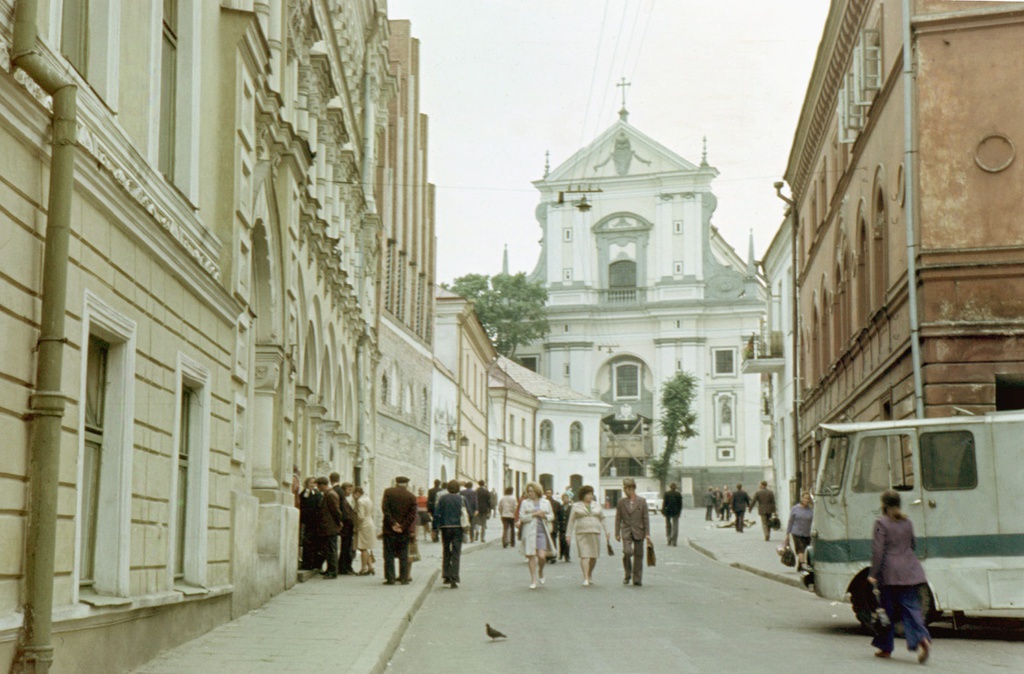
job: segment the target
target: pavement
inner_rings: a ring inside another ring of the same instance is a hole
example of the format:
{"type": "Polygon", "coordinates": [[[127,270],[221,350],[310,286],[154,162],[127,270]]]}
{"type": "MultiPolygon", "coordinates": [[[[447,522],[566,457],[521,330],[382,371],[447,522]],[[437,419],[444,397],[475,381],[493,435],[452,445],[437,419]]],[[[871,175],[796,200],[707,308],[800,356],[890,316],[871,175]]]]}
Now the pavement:
{"type": "MultiPolygon", "coordinates": [[[[163,653],[131,674],[192,674],[209,672],[219,674],[306,671],[320,663],[348,663],[344,671],[360,674],[377,674],[385,671],[415,613],[440,577],[441,543],[420,542],[421,561],[413,565],[411,584],[383,587],[382,558],[378,555],[376,576],[342,576],[334,580],[314,576],[279,595],[251,613],[216,628],[198,638],[163,653]]],[[[776,549],[782,540],[781,532],[772,532],[772,541],[765,543],[759,521],[740,535],[732,528],[719,528],[720,521],[705,522],[703,510],[687,509],[680,521],[680,538],[696,550],[719,562],[801,589],[800,574],[781,564],[776,549]]],[[[500,546],[500,525],[491,519],[488,542],[463,545],[464,556],[487,546],[500,546]]],[[[651,516],[655,545],[664,544],[663,517],[651,516]]]]}

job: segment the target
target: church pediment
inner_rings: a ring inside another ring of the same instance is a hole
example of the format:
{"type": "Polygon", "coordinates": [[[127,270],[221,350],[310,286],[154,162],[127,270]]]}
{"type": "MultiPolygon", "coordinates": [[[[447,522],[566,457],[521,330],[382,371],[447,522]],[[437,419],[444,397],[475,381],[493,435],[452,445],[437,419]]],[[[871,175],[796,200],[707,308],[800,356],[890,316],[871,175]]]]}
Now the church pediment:
{"type": "Polygon", "coordinates": [[[545,178],[545,182],[557,182],[561,181],[580,182],[602,178],[610,178],[668,173],[693,172],[711,167],[700,167],[688,161],[639,131],[621,119],[610,127],[591,143],[555,169],[545,178]]]}
{"type": "Polygon", "coordinates": [[[634,214],[630,213],[616,213],[601,219],[591,230],[595,233],[616,233],[638,231],[646,231],[653,228],[653,224],[634,214]]]}

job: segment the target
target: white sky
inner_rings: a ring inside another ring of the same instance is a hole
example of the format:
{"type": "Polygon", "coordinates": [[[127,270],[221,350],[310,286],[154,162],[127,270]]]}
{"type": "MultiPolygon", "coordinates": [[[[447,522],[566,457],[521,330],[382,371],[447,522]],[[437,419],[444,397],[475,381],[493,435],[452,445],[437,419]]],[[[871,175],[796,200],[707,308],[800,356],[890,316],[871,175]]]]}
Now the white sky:
{"type": "Polygon", "coordinates": [[[543,176],[545,150],[550,150],[552,170],[616,121],[622,97],[615,85],[623,75],[630,83],[627,100],[630,124],[694,163],[700,162],[702,135],[708,137],[708,161],[721,172],[712,186],[720,204],[711,221],[745,258],[749,231],[754,229],[755,255],[759,260],[781,222],[783,205],[771,186],[783,174],[828,8],[826,0],[387,0],[389,18],[412,20],[412,34],[420,40],[421,111],[429,116],[428,179],[437,186],[438,281],[449,281],[465,273],[500,273],[503,245],[508,243],[511,272],[533,270],[539,253],[540,229],[533,215],[540,196],[531,183],[543,176]]]}

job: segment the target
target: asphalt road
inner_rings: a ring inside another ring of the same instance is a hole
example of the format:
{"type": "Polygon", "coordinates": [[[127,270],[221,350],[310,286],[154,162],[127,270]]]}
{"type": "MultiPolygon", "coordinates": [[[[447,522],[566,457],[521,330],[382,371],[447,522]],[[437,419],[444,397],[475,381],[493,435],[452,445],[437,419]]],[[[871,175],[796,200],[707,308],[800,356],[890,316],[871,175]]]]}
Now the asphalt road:
{"type": "MultiPolygon", "coordinates": [[[[891,662],[874,659],[869,641],[858,629],[848,606],[715,562],[682,544],[678,548],[659,547],[658,567],[645,569],[644,587],[623,586],[620,557],[602,557],[595,572],[595,585],[584,589],[577,560],[546,567],[547,585],[530,591],[528,569],[518,551],[491,547],[462,558],[461,585],[455,591],[439,583],[416,614],[390,664],[388,672],[417,674],[450,671],[514,672],[529,669],[536,672],[702,672],[731,670],[769,672],[879,672],[919,666],[900,640],[891,662]],[[485,634],[485,622],[509,635],[507,640],[492,641],[485,634]]],[[[933,626],[934,648],[928,671],[963,672],[1024,671],[1024,642],[1021,631],[990,630],[955,632],[947,626],[933,626]]]]}

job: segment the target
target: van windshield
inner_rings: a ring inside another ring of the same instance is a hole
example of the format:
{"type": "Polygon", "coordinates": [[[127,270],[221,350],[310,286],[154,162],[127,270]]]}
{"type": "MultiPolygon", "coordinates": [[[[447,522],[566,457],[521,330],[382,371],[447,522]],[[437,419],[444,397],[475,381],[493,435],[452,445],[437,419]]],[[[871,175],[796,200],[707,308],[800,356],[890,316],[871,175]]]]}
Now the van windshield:
{"type": "Polygon", "coordinates": [[[839,492],[847,460],[849,449],[849,438],[843,435],[829,437],[825,452],[825,460],[818,486],[818,494],[833,495],[839,492]]]}

